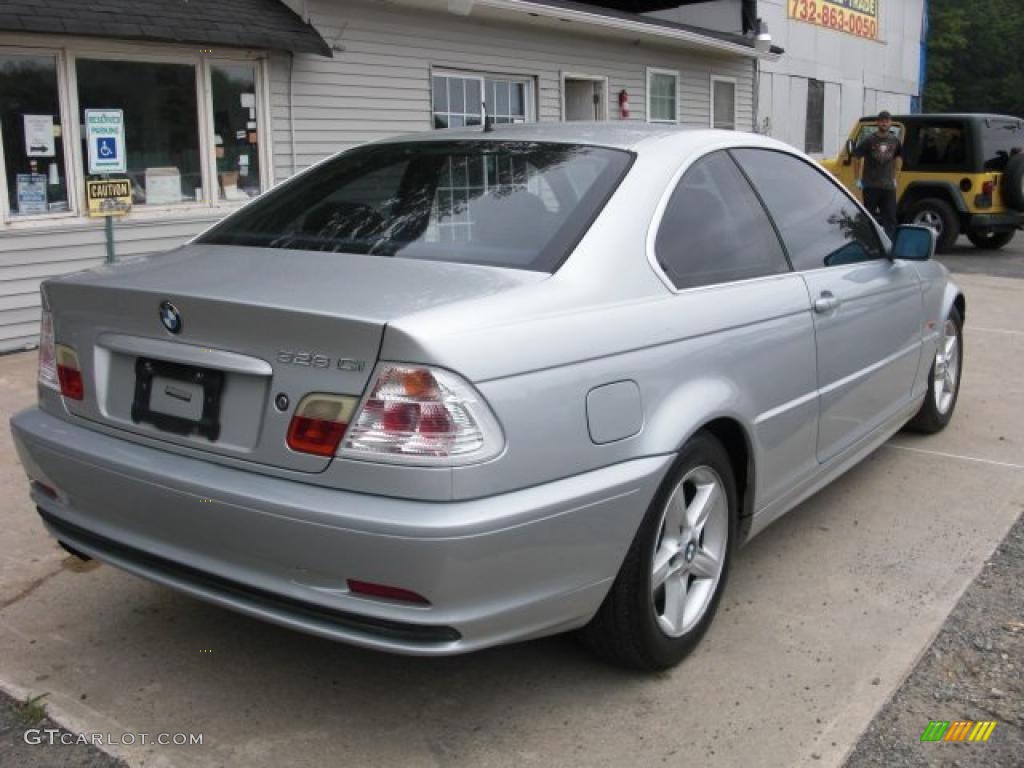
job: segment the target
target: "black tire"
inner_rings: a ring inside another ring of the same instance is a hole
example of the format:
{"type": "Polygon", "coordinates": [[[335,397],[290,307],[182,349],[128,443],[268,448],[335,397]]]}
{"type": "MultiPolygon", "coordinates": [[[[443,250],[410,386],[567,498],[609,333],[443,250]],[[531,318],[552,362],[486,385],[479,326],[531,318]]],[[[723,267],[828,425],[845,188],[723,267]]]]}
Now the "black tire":
{"type": "Polygon", "coordinates": [[[909,430],[926,434],[932,434],[940,432],[949,424],[956,409],[963,373],[964,349],[961,317],[959,311],[954,306],[950,311],[949,318],[956,327],[956,335],[959,353],[958,360],[958,370],[952,399],[945,413],[940,409],[935,392],[935,386],[936,364],[932,364],[928,380],[928,387],[924,402],[918,412],[906,426],[909,430]]]}
{"type": "Polygon", "coordinates": [[[1009,159],[1003,175],[1002,194],[1004,200],[1008,206],[1024,212],[1024,153],[1019,153],[1009,159]]]}
{"type": "Polygon", "coordinates": [[[713,619],[725,587],[737,535],[737,498],[734,473],[727,453],[719,441],[709,433],[699,432],[684,446],[647,511],[615,580],[601,607],[588,625],[581,630],[581,638],[598,656],[616,665],[647,671],[667,669],[677,664],[696,647],[713,619]],[[715,590],[697,623],[681,636],[671,637],[658,626],[652,586],[653,559],[661,528],[663,509],[679,483],[697,466],[713,469],[722,483],[728,506],[728,533],[721,572],[715,590]]]}
{"type": "Polygon", "coordinates": [[[901,218],[904,223],[925,223],[918,218],[924,218],[932,220],[938,225],[936,250],[941,253],[949,251],[953,246],[960,234],[960,224],[958,215],[951,205],[943,199],[937,198],[923,198],[912,203],[906,207],[901,218]]]}
{"type": "Polygon", "coordinates": [[[1012,241],[1015,235],[1015,230],[1011,230],[999,232],[972,230],[967,232],[967,236],[971,243],[977,248],[983,250],[997,250],[1002,248],[1012,241]]]}

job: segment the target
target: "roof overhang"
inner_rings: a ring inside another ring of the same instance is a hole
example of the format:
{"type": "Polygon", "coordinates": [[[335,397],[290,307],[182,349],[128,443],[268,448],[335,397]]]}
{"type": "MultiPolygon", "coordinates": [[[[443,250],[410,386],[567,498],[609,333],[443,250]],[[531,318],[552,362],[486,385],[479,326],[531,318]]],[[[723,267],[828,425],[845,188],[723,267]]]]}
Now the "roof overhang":
{"type": "Polygon", "coordinates": [[[104,0],[103,4],[73,0],[0,0],[0,32],[19,34],[54,34],[89,37],[262,50],[279,50],[333,56],[332,49],[314,27],[305,21],[281,0],[161,0],[157,2],[134,0],[104,0]]]}
{"type": "Polygon", "coordinates": [[[578,32],[634,41],[642,41],[721,55],[730,55],[776,61],[784,51],[776,46],[768,51],[758,51],[752,40],[741,35],[724,33],[681,24],[626,11],[622,11],[571,0],[439,0],[398,0],[406,4],[427,7],[445,6],[454,14],[483,19],[500,19],[567,31],[566,23],[578,25],[578,32]]]}

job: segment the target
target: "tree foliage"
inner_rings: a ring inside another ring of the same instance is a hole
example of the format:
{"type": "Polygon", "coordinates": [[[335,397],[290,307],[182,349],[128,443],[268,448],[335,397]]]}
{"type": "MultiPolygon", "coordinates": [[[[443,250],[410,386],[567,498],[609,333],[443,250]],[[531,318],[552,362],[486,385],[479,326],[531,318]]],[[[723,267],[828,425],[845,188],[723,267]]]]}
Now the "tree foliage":
{"type": "Polygon", "coordinates": [[[931,0],[927,74],[924,95],[924,106],[927,112],[985,112],[1011,114],[1024,117],[1024,3],[1019,0],[987,0],[983,3],[966,0],[931,0]]]}

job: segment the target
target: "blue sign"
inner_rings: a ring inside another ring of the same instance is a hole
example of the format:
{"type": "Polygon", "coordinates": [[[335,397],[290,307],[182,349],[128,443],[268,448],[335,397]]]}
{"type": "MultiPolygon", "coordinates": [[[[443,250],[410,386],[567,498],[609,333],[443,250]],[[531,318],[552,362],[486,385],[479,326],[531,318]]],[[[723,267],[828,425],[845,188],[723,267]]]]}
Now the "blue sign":
{"type": "Polygon", "coordinates": [[[87,138],[89,174],[109,174],[126,172],[124,119],[122,109],[86,109],[85,113],[87,138]]]}
{"type": "Polygon", "coordinates": [[[116,159],[118,155],[116,141],[115,137],[111,136],[109,137],[97,137],[97,156],[102,159],[109,160],[116,159]]]}

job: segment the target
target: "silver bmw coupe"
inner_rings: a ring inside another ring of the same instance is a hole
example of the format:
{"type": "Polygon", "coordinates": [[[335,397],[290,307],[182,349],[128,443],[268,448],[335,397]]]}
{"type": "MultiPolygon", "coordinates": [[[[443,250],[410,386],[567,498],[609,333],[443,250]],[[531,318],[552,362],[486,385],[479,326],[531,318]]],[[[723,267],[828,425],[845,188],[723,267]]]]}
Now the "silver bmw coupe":
{"type": "Polygon", "coordinates": [[[16,443],[43,523],[65,547],[214,603],[302,631],[386,651],[427,655],[453,654],[574,629],[611,661],[648,670],[672,666],[694,647],[712,621],[737,547],[870,453],[904,425],[934,433],[950,422],[959,390],[965,298],[933,256],[933,232],[905,226],[890,241],[855,199],[811,160],[778,141],[752,135],[617,123],[520,125],[399,137],[332,156],[253,201],[186,245],[169,252],[44,282],[38,405],[11,420],[16,443]]]}

